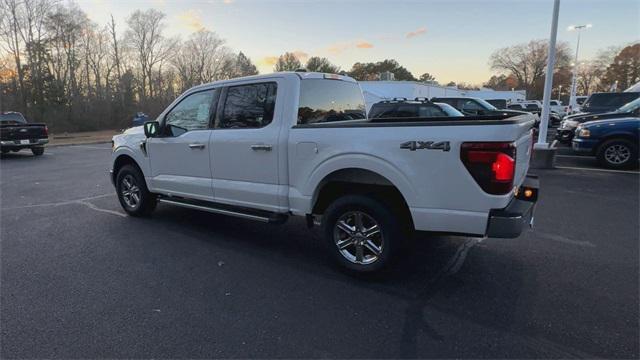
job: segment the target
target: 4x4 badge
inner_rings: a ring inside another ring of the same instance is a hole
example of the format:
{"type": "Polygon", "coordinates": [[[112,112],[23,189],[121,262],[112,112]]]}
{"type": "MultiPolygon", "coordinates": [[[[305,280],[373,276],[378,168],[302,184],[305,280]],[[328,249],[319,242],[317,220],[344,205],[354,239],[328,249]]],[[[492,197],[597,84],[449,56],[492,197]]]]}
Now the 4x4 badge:
{"type": "Polygon", "coordinates": [[[409,141],[401,144],[400,147],[402,149],[407,149],[413,151],[420,149],[441,150],[446,152],[450,151],[450,143],[447,141],[438,142],[428,141],[409,141]]]}

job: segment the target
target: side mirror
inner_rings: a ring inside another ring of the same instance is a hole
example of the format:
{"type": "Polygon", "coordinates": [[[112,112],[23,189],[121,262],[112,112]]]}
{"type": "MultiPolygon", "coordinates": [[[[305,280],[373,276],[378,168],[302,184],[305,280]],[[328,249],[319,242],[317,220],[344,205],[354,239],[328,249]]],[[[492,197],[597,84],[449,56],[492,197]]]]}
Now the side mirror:
{"type": "Polygon", "coordinates": [[[146,137],[149,138],[158,136],[160,126],[158,121],[149,121],[144,123],[144,132],[146,137]]]}

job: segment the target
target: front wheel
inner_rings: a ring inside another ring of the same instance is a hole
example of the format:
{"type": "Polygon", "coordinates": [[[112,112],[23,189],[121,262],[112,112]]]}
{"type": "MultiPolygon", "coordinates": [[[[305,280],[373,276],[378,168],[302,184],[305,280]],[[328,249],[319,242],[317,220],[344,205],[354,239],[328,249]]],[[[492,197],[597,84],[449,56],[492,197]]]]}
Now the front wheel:
{"type": "Polygon", "coordinates": [[[148,191],[143,175],[139,169],[132,165],[125,165],[118,172],[116,183],[116,189],[119,201],[124,210],[130,215],[136,217],[149,215],[155,209],[157,202],[156,196],[148,191]]]}
{"type": "Polygon", "coordinates": [[[385,205],[370,197],[359,195],[349,195],[340,198],[333,202],[325,212],[323,222],[325,239],[332,255],[342,266],[353,271],[366,273],[378,271],[387,265],[402,239],[401,222],[385,205]]]}
{"type": "Polygon", "coordinates": [[[605,142],[598,148],[597,156],[598,162],[605,167],[616,169],[630,168],[637,164],[638,158],[638,149],[635,144],[630,141],[623,139],[614,139],[605,142]]]}

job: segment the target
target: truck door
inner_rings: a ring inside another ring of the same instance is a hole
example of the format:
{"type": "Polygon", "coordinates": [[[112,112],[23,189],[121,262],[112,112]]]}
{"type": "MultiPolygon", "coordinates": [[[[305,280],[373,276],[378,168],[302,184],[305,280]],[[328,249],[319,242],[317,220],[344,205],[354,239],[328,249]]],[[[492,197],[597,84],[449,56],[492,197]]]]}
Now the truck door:
{"type": "Polygon", "coordinates": [[[280,123],[276,120],[282,116],[282,100],[284,89],[278,87],[280,79],[268,80],[249,82],[227,86],[221,94],[210,147],[214,194],[216,202],[240,206],[244,206],[271,211],[282,211],[287,204],[283,200],[287,193],[286,185],[281,185],[278,157],[281,150],[286,152],[286,142],[279,144],[280,123]]]}
{"type": "Polygon", "coordinates": [[[210,122],[211,109],[215,98],[216,89],[210,89],[188,95],[165,115],[163,125],[163,136],[151,138],[147,140],[146,148],[149,156],[152,175],[151,182],[153,191],[167,194],[178,195],[205,200],[213,200],[213,195],[209,153],[209,139],[211,135],[210,122]]]}

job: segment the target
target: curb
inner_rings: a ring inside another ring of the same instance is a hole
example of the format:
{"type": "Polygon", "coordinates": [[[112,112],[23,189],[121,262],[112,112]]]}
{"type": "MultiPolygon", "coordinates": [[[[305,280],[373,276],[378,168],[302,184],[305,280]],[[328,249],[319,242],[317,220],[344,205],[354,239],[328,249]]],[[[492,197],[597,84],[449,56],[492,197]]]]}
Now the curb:
{"type": "Polygon", "coordinates": [[[84,142],[76,143],[54,144],[47,144],[46,146],[47,148],[56,147],[73,146],[84,145],[101,144],[105,144],[109,143],[109,140],[103,140],[97,141],[84,142]]]}

